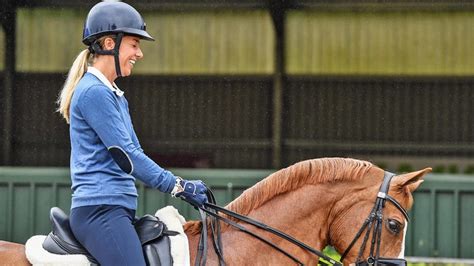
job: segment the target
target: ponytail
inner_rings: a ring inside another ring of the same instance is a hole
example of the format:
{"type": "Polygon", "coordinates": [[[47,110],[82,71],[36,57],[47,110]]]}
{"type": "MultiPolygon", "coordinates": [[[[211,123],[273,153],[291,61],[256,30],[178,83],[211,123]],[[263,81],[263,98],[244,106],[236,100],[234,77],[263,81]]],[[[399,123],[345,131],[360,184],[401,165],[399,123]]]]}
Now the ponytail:
{"type": "Polygon", "coordinates": [[[91,54],[89,50],[85,49],[79,54],[73,63],[70,69],[66,80],[58,98],[57,103],[59,106],[57,110],[65,119],[69,125],[70,119],[70,107],[71,101],[75,88],[79,81],[87,70],[89,58],[91,54]]]}

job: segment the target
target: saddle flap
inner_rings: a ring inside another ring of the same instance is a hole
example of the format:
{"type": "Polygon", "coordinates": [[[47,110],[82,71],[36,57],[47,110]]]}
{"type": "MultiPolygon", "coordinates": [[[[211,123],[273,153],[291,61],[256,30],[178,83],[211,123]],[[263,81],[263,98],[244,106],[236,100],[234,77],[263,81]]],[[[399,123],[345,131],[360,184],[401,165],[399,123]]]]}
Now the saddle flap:
{"type": "Polygon", "coordinates": [[[149,242],[159,238],[163,236],[163,235],[167,230],[165,224],[156,217],[148,214],[147,214],[135,221],[134,225],[140,241],[142,245],[144,245],[149,242]]]}

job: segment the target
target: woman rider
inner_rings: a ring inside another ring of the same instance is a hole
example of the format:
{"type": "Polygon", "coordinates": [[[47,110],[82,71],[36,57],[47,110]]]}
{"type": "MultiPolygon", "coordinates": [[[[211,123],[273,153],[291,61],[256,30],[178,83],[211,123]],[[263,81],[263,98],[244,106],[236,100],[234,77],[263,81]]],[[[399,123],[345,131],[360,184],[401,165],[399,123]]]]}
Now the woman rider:
{"type": "Polygon", "coordinates": [[[142,249],[137,235],[132,224],[137,206],[137,191],[135,185],[135,177],[149,186],[183,199],[195,206],[200,206],[207,201],[205,184],[201,181],[186,181],[162,168],[144,154],[133,128],[126,98],[114,82],[117,78],[129,76],[136,62],[144,57],[140,47],[140,40],[155,41],[147,32],[145,22],[139,13],[131,6],[122,2],[102,2],[95,5],[89,12],[84,25],[83,34],[83,43],[89,47],[79,54],[72,66],[58,100],[58,110],[70,126],[71,155],[70,166],[73,191],[70,218],[70,226],[77,239],[98,261],[101,265],[145,265],[142,249]]]}

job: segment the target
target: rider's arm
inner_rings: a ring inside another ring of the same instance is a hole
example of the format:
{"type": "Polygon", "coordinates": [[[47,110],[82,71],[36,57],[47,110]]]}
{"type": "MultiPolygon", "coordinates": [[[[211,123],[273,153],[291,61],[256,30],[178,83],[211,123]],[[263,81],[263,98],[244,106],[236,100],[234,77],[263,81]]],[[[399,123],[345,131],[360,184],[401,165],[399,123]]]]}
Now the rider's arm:
{"type": "Polygon", "coordinates": [[[99,137],[108,150],[113,159],[124,172],[137,178],[150,186],[158,189],[163,192],[171,192],[176,183],[176,177],[170,172],[162,168],[147,156],[143,152],[137,141],[135,143],[132,136],[133,128],[130,120],[125,99],[121,99],[114,94],[108,87],[100,85],[96,85],[89,88],[81,100],[79,106],[82,113],[87,122],[99,137]]]}

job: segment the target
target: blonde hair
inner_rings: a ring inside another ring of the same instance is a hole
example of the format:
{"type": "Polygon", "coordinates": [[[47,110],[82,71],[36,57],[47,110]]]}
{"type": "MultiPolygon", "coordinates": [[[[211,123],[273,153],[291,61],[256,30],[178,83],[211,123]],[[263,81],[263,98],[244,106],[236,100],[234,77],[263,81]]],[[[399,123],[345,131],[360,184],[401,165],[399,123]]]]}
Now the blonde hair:
{"type": "MultiPolygon", "coordinates": [[[[59,106],[57,110],[63,117],[69,125],[70,119],[70,108],[71,100],[77,84],[87,70],[88,67],[92,60],[96,58],[98,54],[92,54],[88,49],[84,49],[86,50],[81,51],[74,61],[68,73],[67,78],[59,95],[57,102],[59,106]]],[[[115,41],[116,36],[112,35],[101,36],[97,41],[99,45],[102,49],[106,38],[111,38],[115,41]]]]}
{"type": "Polygon", "coordinates": [[[57,102],[59,106],[57,110],[63,117],[69,125],[70,119],[70,106],[72,97],[77,84],[87,70],[90,54],[90,50],[86,49],[81,51],[74,61],[68,73],[67,78],[59,95],[57,102]]]}

